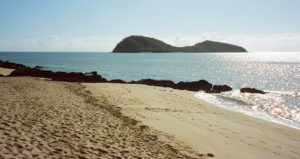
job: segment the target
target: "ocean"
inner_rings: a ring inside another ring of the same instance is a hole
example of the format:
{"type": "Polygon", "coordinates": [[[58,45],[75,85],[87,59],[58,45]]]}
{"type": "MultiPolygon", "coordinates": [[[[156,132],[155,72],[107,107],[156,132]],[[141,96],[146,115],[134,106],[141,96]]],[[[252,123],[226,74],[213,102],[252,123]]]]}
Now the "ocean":
{"type": "Polygon", "coordinates": [[[163,53],[159,54],[155,53],[120,53],[116,54],[110,53],[68,52],[0,52],[0,59],[6,61],[18,63],[33,67],[38,65],[53,71],[78,72],[87,72],[96,71],[106,79],[121,79],[126,81],[137,80],[145,78],[174,80],[174,82],[183,81],[191,81],[204,79],[213,84],[226,84],[232,87],[233,91],[216,94],[207,94],[203,92],[196,92],[195,97],[215,104],[222,107],[281,124],[300,129],[300,53],[291,53],[285,52],[277,53],[273,52],[265,53],[254,52],[248,53],[163,53]],[[251,87],[270,92],[266,94],[256,94],[240,93],[239,89],[243,87],[251,87]]]}

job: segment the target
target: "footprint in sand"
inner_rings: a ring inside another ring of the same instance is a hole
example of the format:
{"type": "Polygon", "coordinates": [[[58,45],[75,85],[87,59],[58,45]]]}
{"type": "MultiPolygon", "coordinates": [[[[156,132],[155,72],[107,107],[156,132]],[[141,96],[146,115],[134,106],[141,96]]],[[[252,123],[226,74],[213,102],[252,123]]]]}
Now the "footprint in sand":
{"type": "Polygon", "coordinates": [[[248,144],[248,145],[254,147],[254,145],[249,143],[248,144]]]}
{"type": "Polygon", "coordinates": [[[262,140],[258,140],[262,143],[264,144],[266,143],[262,140]]]}
{"type": "Polygon", "coordinates": [[[281,149],[281,146],[279,145],[276,146],[277,149],[281,149]]]}

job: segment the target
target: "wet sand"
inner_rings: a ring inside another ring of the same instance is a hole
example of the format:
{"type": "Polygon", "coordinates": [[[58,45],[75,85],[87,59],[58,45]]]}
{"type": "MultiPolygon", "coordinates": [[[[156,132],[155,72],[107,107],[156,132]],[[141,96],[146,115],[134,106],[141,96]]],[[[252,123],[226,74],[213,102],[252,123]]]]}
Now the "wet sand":
{"type": "Polygon", "coordinates": [[[273,123],[246,115],[241,113],[228,110],[200,100],[194,97],[195,92],[176,90],[169,88],[157,87],[141,85],[115,84],[110,84],[105,83],[101,84],[83,84],[96,98],[101,99],[105,98],[109,102],[120,108],[124,114],[136,119],[149,127],[175,137],[177,139],[188,145],[200,153],[210,153],[214,154],[215,158],[248,159],[257,158],[272,159],[276,158],[289,159],[296,159],[300,158],[300,130],[273,123]]]}

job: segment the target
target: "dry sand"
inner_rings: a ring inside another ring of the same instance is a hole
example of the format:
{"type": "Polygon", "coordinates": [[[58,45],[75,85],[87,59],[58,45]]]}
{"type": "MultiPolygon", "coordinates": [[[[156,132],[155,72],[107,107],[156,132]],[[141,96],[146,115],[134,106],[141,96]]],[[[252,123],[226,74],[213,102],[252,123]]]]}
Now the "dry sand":
{"type": "Polygon", "coordinates": [[[14,69],[12,69],[4,68],[0,67],[0,75],[2,75],[6,76],[10,74],[14,69]]]}
{"type": "Polygon", "coordinates": [[[206,154],[202,156],[188,147],[182,145],[172,138],[159,133],[138,122],[123,115],[118,108],[107,102],[105,98],[94,99],[79,83],[56,82],[30,77],[0,77],[0,159],[5,158],[78,158],[82,159],[89,158],[172,158],[209,158],[206,154]]]}
{"type": "Polygon", "coordinates": [[[274,159],[282,158],[283,159],[300,159],[300,130],[273,123],[219,107],[200,100],[194,97],[195,92],[176,90],[170,88],[166,88],[140,85],[116,84],[110,84],[104,83],[102,84],[82,84],[98,99],[106,99],[108,103],[114,104],[116,107],[120,107],[123,113],[132,118],[134,118],[146,125],[159,131],[163,134],[172,136],[193,148],[200,153],[210,153],[214,154],[216,158],[241,159],[253,158],[274,159]]]}

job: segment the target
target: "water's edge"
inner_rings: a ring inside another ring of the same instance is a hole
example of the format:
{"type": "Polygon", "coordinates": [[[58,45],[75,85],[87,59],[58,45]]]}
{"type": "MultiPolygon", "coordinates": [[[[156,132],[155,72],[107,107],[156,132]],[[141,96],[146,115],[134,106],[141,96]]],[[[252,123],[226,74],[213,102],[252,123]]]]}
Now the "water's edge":
{"type": "MultiPolygon", "coordinates": [[[[219,94],[210,94],[203,92],[198,92],[194,94],[194,97],[198,99],[214,105],[215,106],[228,110],[236,112],[259,119],[273,123],[278,124],[292,128],[299,130],[300,130],[300,122],[288,120],[280,118],[275,117],[277,116],[272,116],[266,112],[261,112],[252,110],[248,108],[248,109],[243,108],[245,104],[246,105],[250,105],[249,104],[243,101],[236,100],[238,101],[236,102],[225,102],[221,103],[218,96],[222,96],[219,94]]],[[[246,93],[244,93],[250,95],[252,94],[246,93]]],[[[233,99],[231,100],[235,100],[237,99],[233,99]]]]}
{"type": "MultiPolygon", "coordinates": [[[[188,87],[189,84],[200,79],[205,79],[216,85],[220,85],[225,84],[231,87],[234,91],[216,94],[202,94],[202,98],[207,101],[211,100],[215,105],[231,109],[258,117],[270,121],[298,128],[300,127],[300,77],[300,54],[279,53],[265,54],[258,53],[244,54],[228,54],[196,53],[190,54],[186,53],[182,54],[179,53],[173,54],[166,53],[162,54],[120,54],[95,53],[37,53],[0,52],[0,59],[24,64],[31,67],[42,66],[51,71],[59,71],[64,75],[74,75],[78,77],[82,77],[89,82],[103,80],[113,83],[135,83],[160,86],[165,86],[177,89],[187,89],[193,91],[197,91],[192,86],[188,87]],[[270,93],[264,95],[241,93],[238,89],[247,87],[254,88],[266,91],[270,93]],[[72,72],[90,72],[96,71],[88,74],[82,73],[77,73],[69,74],[72,72]],[[177,84],[181,81],[185,81],[179,88],[177,84]],[[138,80],[151,78],[151,79],[140,81],[138,80]],[[112,80],[114,79],[123,79],[121,80],[112,80]],[[90,78],[93,76],[98,78],[90,78]],[[166,79],[173,79],[171,81],[166,79]]],[[[60,78],[55,80],[69,80],[60,78]]]]}

